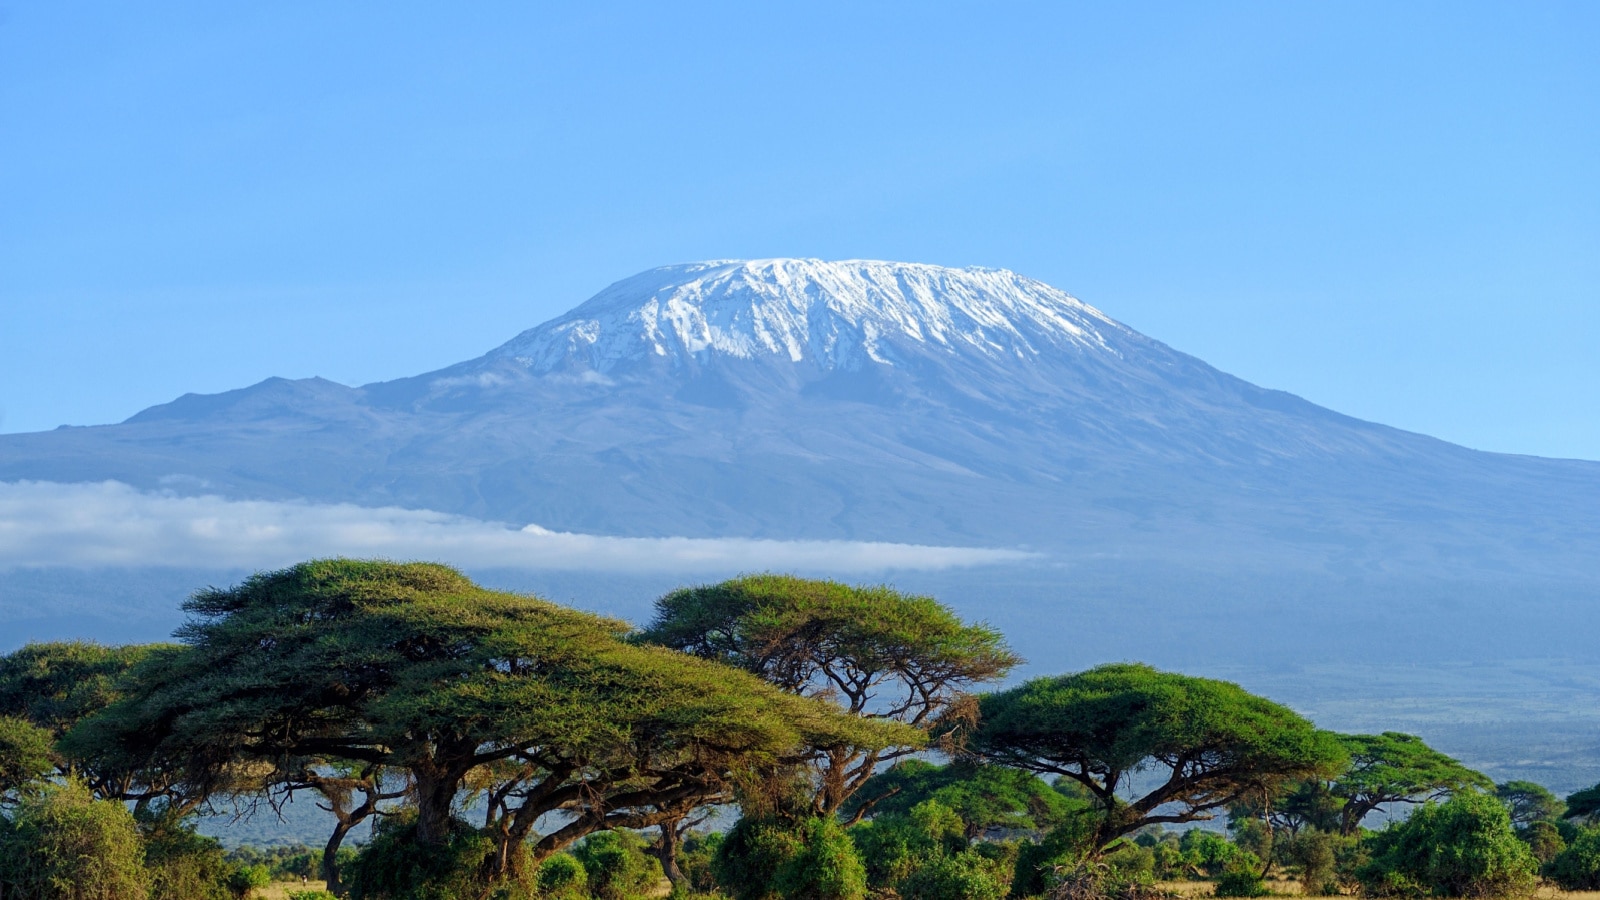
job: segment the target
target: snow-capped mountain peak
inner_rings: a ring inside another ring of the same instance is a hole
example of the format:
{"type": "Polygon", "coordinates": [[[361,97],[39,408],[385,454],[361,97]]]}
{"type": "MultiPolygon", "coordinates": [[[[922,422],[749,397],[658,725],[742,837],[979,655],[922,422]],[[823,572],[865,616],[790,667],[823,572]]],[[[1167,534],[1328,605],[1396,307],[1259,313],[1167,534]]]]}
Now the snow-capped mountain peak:
{"type": "Polygon", "coordinates": [[[656,358],[674,365],[718,354],[743,359],[778,357],[797,363],[807,360],[824,369],[855,369],[868,362],[893,365],[900,354],[915,345],[989,357],[1026,359],[1066,347],[1113,352],[1107,338],[1127,330],[1094,308],[1050,286],[1003,269],[963,268],[863,260],[772,259],[745,261],[711,261],[656,268],[614,284],[562,317],[522,333],[491,353],[492,357],[515,359],[537,374],[575,365],[603,373],[625,362],[656,358]]]}

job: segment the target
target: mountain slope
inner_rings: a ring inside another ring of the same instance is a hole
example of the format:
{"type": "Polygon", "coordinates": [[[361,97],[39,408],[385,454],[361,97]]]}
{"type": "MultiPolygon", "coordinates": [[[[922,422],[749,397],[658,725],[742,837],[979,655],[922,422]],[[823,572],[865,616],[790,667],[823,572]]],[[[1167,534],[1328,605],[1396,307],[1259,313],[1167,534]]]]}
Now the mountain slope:
{"type": "Polygon", "coordinates": [[[478,359],[412,378],[351,388],[320,380],[273,380],[222,395],[184,397],[115,425],[0,437],[0,479],[115,479],[148,488],[413,506],[552,528],[630,535],[821,537],[1036,547],[1063,558],[1147,559],[1223,568],[1429,574],[1472,572],[1590,580],[1600,541],[1600,464],[1486,454],[1339,415],[1287,394],[1255,387],[1139,334],[1058,290],[1010,272],[857,261],[769,260],[666,266],[617,283],[565,315],[521,334],[478,359]]]}

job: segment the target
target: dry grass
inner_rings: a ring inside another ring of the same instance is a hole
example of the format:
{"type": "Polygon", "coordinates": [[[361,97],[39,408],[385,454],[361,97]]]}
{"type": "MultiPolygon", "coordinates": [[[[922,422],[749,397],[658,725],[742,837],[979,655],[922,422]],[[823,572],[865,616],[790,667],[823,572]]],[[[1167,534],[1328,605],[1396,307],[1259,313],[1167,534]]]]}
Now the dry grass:
{"type": "MultiPolygon", "coordinates": [[[[1208,881],[1170,881],[1157,883],[1160,888],[1172,891],[1186,898],[1211,897],[1216,883],[1208,881]]],[[[1588,892],[1567,892],[1548,885],[1538,888],[1534,895],[1539,900],[1600,900],[1600,891],[1588,892]]],[[[1268,878],[1267,885],[1274,895],[1300,897],[1303,892],[1299,880],[1279,880],[1268,878]]]]}
{"type": "Polygon", "coordinates": [[[318,890],[326,888],[325,882],[318,880],[303,882],[296,881],[276,882],[265,888],[257,889],[250,894],[252,900],[288,900],[289,891],[318,890]]]}

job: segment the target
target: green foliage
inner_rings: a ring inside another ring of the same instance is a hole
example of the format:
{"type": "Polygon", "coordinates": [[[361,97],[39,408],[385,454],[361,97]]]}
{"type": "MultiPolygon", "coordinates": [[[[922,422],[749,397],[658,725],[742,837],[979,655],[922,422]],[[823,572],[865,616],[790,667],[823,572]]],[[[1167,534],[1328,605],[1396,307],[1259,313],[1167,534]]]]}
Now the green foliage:
{"type": "Polygon", "coordinates": [[[1570,818],[1595,819],[1600,812],[1600,784],[1570,794],[1565,801],[1566,809],[1563,817],[1570,818]]]}
{"type": "Polygon", "coordinates": [[[664,878],[659,862],[645,853],[646,841],[634,831],[607,831],[590,834],[572,853],[586,871],[588,890],[598,900],[628,900],[651,892],[664,878]]]}
{"type": "Polygon", "coordinates": [[[975,684],[1000,678],[1019,661],[996,630],[966,623],[933,598],[899,593],[887,587],[869,587],[775,575],[758,575],[673,592],[657,600],[655,620],[639,639],[732,665],[757,675],[789,693],[829,698],[854,716],[883,719],[912,726],[898,729],[890,740],[852,745],[850,753],[814,753],[809,762],[820,775],[810,812],[834,814],[869,780],[881,760],[905,755],[926,743],[929,730],[964,719],[963,692],[975,684]]]}
{"type": "Polygon", "coordinates": [[[1254,853],[1228,840],[1223,834],[1203,828],[1194,828],[1185,832],[1179,842],[1179,848],[1188,864],[1209,877],[1218,877],[1226,873],[1246,870],[1259,872],[1262,864],[1261,858],[1254,853]]]}
{"type": "Polygon", "coordinates": [[[169,808],[144,811],[136,817],[143,835],[151,887],[150,900],[225,900],[238,895],[229,882],[239,867],[227,860],[224,851],[215,839],[197,834],[194,825],[169,808]]]}
{"type": "Polygon", "coordinates": [[[1032,771],[1066,773],[1090,791],[1100,815],[1094,846],[1100,848],[1152,821],[1190,821],[1249,793],[1273,790],[1292,780],[1333,772],[1346,757],[1336,740],[1287,708],[1251,694],[1230,683],[1158,671],[1145,665],[1115,663],[1074,675],[1035,679],[1010,690],[982,697],[981,722],[971,749],[991,762],[1032,771]],[[1153,766],[1170,766],[1182,762],[1183,770],[1143,796],[1126,800],[1120,794],[1130,773],[1153,766]]]}
{"type": "Polygon", "coordinates": [[[1532,891],[1538,866],[1527,846],[1516,836],[1505,807],[1491,795],[1461,791],[1444,804],[1425,804],[1406,820],[1379,833],[1373,838],[1372,860],[1358,873],[1367,892],[1380,895],[1429,894],[1448,897],[1483,897],[1515,895],[1532,891]]]}
{"type": "Polygon", "coordinates": [[[1009,875],[1001,863],[971,850],[958,853],[938,856],[924,862],[901,881],[898,893],[903,897],[911,897],[920,900],[999,900],[1006,896],[1009,885],[1009,875]]]}
{"type": "Polygon", "coordinates": [[[1567,847],[1558,853],[1544,866],[1543,874],[1563,889],[1570,891],[1591,891],[1600,890],[1600,828],[1586,828],[1576,835],[1567,847]]]}
{"type": "Polygon", "coordinates": [[[712,863],[712,870],[719,885],[735,900],[768,900],[775,897],[774,875],[801,851],[801,839],[792,825],[771,820],[746,817],[736,823],[717,848],[712,863]]]}
{"type": "Polygon", "coordinates": [[[1043,894],[1054,882],[1055,869],[1078,870],[1092,853],[1098,849],[1095,844],[1096,821],[1093,817],[1081,815],[1072,818],[1046,834],[1040,841],[1021,844],[1015,865],[1011,895],[1018,897],[1029,897],[1043,894]]]}
{"type": "Polygon", "coordinates": [[[1540,821],[1552,821],[1562,818],[1566,810],[1566,805],[1546,788],[1534,782],[1515,780],[1496,785],[1495,794],[1507,807],[1514,827],[1522,828],[1540,821]]]}
{"type": "Polygon", "coordinates": [[[962,761],[941,767],[919,759],[906,759],[870,779],[842,813],[848,818],[862,803],[878,800],[871,808],[872,817],[905,812],[930,799],[953,811],[960,819],[968,838],[974,838],[991,828],[1045,832],[1063,823],[1068,817],[1089,807],[1087,800],[1073,798],[1051,787],[1034,774],[1016,769],[962,761]]]}
{"type": "Polygon", "coordinates": [[[235,897],[242,898],[248,897],[251,891],[268,886],[272,881],[272,874],[269,867],[259,864],[237,866],[227,877],[226,884],[235,897]]]}
{"type": "Polygon", "coordinates": [[[83,748],[117,748],[133,764],[183,772],[186,787],[199,795],[238,789],[237,777],[293,759],[366,762],[408,773],[415,785],[416,841],[438,848],[461,843],[448,820],[469,775],[493,780],[473,787],[498,793],[485,829],[504,850],[481,876],[490,881],[510,874],[511,848],[542,839],[530,831],[548,812],[606,812],[577,818],[580,828],[611,828],[666,795],[678,804],[697,795],[719,796],[734,777],[806,746],[873,745],[891,739],[896,730],[842,715],[831,705],[789,695],[748,674],[666,649],[626,643],[627,625],[529,597],[485,590],[446,566],[334,559],[253,575],[235,588],[200,591],[184,606],[192,617],[178,632],[186,647],[152,654],[135,672],[138,689],[72,730],[66,742],[83,748]],[[585,760],[585,765],[529,766],[514,759],[585,760]]]}
{"type": "Polygon", "coordinates": [[[854,843],[836,819],[825,817],[792,822],[746,818],[739,821],[717,847],[712,866],[718,884],[735,900],[855,900],[866,895],[866,873],[854,843]]]}
{"type": "Polygon", "coordinates": [[[1429,747],[1419,737],[1396,732],[1385,732],[1378,735],[1340,735],[1339,739],[1349,756],[1349,766],[1331,783],[1330,792],[1342,801],[1340,828],[1345,835],[1355,834],[1365,816],[1383,804],[1400,802],[1413,803],[1471,789],[1493,791],[1493,783],[1484,775],[1466,767],[1453,758],[1429,747]]]}
{"type": "Polygon", "coordinates": [[[14,802],[22,789],[38,782],[52,771],[55,762],[51,736],[49,732],[20,717],[0,716],[0,803],[14,802]]]}
{"type": "Polygon", "coordinates": [[[1519,835],[1529,847],[1530,851],[1541,864],[1548,863],[1567,848],[1567,843],[1561,832],[1561,828],[1556,823],[1548,821],[1536,821],[1519,830],[1519,835]]]}
{"type": "Polygon", "coordinates": [[[850,834],[865,864],[869,887],[876,890],[894,888],[926,861],[965,850],[964,824],[955,813],[935,800],[926,800],[907,811],[881,815],[851,830],[850,834]]]}
{"type": "Polygon", "coordinates": [[[459,820],[451,820],[445,841],[441,844],[424,844],[418,841],[415,815],[383,819],[370,843],[361,850],[342,878],[352,900],[478,900],[484,892],[481,871],[494,850],[493,841],[459,820]]]}
{"type": "Polygon", "coordinates": [[[820,817],[804,822],[799,829],[801,847],[777,871],[772,884],[776,895],[784,900],[861,900],[866,894],[866,877],[863,865],[850,838],[837,820],[831,817],[820,817]]]}
{"type": "Polygon", "coordinates": [[[1218,897],[1249,898],[1269,896],[1271,892],[1267,887],[1261,875],[1255,870],[1241,869],[1224,873],[1215,884],[1214,895],[1218,897]]]}
{"type": "Polygon", "coordinates": [[[20,716],[59,738],[80,720],[110,704],[118,695],[118,681],[135,664],[149,654],[156,645],[110,647],[88,642],[59,642],[55,643],[31,643],[8,655],[0,656],[0,716],[20,716]]]}
{"type": "Polygon", "coordinates": [[[684,839],[678,858],[679,869],[688,881],[690,890],[699,895],[714,892],[718,887],[712,863],[726,835],[716,832],[710,833],[690,832],[684,839]]]}
{"type": "Polygon", "coordinates": [[[1341,837],[1337,832],[1306,828],[1281,842],[1282,854],[1286,861],[1300,870],[1302,893],[1308,896],[1338,893],[1340,877],[1340,853],[1346,843],[1351,843],[1356,839],[1341,837]]]}
{"type": "Polygon", "coordinates": [[[8,820],[0,817],[0,892],[8,900],[145,900],[150,894],[144,865],[144,849],[134,818],[123,804],[95,799],[81,783],[72,780],[62,784],[48,784],[22,798],[8,820]]]}
{"type": "Polygon", "coordinates": [[[570,853],[556,853],[546,858],[539,866],[535,878],[539,896],[548,900],[579,900],[588,896],[588,877],[585,865],[570,853]]]}
{"type": "Polygon", "coordinates": [[[287,892],[288,900],[339,900],[334,894],[326,890],[320,889],[311,889],[307,890],[291,890],[287,892]]]}

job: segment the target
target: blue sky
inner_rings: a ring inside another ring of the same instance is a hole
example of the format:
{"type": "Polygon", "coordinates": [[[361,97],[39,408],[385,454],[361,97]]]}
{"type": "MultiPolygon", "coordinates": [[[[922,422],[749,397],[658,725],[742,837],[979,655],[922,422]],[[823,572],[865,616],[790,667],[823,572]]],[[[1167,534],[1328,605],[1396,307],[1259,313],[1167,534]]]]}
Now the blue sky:
{"type": "Polygon", "coordinates": [[[0,19],[0,431],[115,421],[187,391],[221,391],[272,376],[325,376],[351,385],[412,374],[474,356],[644,267],[693,259],[778,256],[859,257],[1008,267],[1064,288],[1132,326],[1236,374],[1349,413],[1485,449],[1600,460],[1600,5],[1591,3],[751,4],[146,4],[9,2],[0,19]]]}

